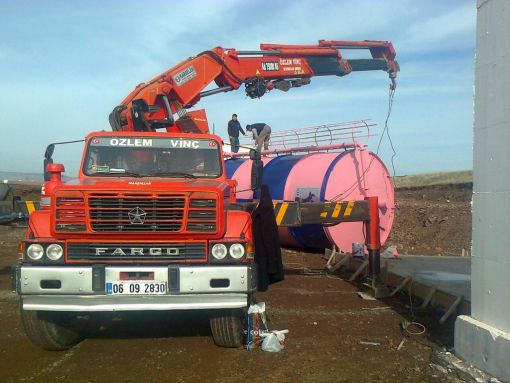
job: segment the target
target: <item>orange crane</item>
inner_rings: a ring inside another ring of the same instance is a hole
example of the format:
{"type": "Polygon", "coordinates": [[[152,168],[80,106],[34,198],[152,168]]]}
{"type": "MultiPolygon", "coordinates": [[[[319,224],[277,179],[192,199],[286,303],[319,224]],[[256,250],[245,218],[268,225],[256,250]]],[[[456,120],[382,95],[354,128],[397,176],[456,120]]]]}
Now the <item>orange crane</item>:
{"type": "Polygon", "coordinates": [[[205,109],[189,111],[202,97],[239,89],[244,83],[246,95],[252,98],[260,98],[273,89],[287,91],[291,88],[309,84],[312,76],[344,76],[352,72],[363,71],[382,70],[388,73],[393,89],[396,85],[395,79],[400,67],[395,59],[396,53],[391,42],[381,41],[344,41],[320,40],[318,45],[296,45],[260,44],[260,51],[238,51],[232,48],[217,47],[189,58],[172,67],[148,82],[139,84],[111,113],[109,119],[113,131],[155,131],[162,128],[169,132],[209,133],[205,109]],[[342,57],[341,50],[361,49],[369,50],[371,58],[346,59],[342,57]],[[203,91],[214,81],[218,88],[203,91]]]}

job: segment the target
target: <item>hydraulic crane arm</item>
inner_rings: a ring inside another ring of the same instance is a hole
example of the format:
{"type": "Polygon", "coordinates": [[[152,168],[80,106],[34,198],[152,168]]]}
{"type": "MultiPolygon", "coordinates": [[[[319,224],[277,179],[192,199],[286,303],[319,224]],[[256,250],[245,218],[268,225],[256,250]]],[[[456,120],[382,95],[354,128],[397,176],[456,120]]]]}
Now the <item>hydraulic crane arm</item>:
{"type": "Polygon", "coordinates": [[[332,75],[343,76],[356,71],[381,70],[388,72],[394,88],[396,75],[399,69],[394,48],[390,42],[376,41],[340,41],[320,40],[318,45],[295,45],[261,44],[259,51],[239,51],[229,48],[216,47],[181,62],[148,82],[139,85],[110,113],[110,123],[114,131],[152,131],[163,128],[171,132],[209,132],[204,110],[186,111],[203,97],[237,89],[244,84],[246,93],[250,98],[259,98],[272,89],[286,91],[291,88],[309,84],[311,77],[332,75]],[[362,59],[344,59],[340,52],[347,49],[368,49],[372,58],[362,59]],[[215,89],[204,91],[213,81],[218,85],[215,89]],[[178,120],[174,119],[174,114],[178,114],[178,120]]]}

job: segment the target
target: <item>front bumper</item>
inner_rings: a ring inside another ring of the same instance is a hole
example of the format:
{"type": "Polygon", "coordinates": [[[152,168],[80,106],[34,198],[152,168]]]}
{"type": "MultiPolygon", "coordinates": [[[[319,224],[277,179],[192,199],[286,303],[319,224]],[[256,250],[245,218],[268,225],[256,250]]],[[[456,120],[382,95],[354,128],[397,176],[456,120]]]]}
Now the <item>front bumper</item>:
{"type": "Polygon", "coordinates": [[[256,289],[256,269],[255,265],[243,266],[172,266],[106,266],[102,265],[86,266],[33,266],[17,265],[13,270],[14,289],[21,297],[24,310],[61,311],[110,311],[155,310],[211,309],[247,307],[249,294],[256,289]],[[166,295],[106,295],[106,283],[121,280],[121,273],[153,273],[155,281],[165,282],[169,288],[166,295]]]}

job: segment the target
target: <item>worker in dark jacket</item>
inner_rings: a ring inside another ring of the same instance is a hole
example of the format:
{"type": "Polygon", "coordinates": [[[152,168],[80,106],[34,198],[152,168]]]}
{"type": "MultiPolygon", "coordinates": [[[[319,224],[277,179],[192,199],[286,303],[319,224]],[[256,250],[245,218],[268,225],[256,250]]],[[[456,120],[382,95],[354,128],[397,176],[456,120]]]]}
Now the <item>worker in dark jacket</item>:
{"type": "Polygon", "coordinates": [[[246,126],[246,130],[253,133],[253,138],[258,148],[259,152],[264,144],[264,150],[269,150],[269,145],[271,130],[270,126],[264,123],[256,123],[252,124],[246,126]]]}
{"type": "Polygon", "coordinates": [[[231,119],[228,123],[228,132],[230,141],[231,149],[232,153],[237,153],[239,149],[239,132],[242,132],[243,135],[245,135],[245,132],[242,128],[238,120],[237,119],[237,114],[233,114],[231,119]]]}

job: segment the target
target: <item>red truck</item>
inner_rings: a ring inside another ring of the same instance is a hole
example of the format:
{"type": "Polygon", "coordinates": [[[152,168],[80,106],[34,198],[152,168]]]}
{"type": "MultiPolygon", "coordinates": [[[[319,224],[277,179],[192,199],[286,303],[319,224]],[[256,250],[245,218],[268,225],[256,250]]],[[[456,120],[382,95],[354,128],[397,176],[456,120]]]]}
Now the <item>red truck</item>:
{"type": "Polygon", "coordinates": [[[15,270],[16,289],[22,296],[22,316],[27,334],[34,342],[46,349],[65,349],[75,344],[81,337],[77,315],[86,312],[127,310],[159,310],[210,309],[211,330],[216,344],[224,346],[240,346],[242,338],[242,308],[246,307],[256,284],[250,213],[230,208],[234,199],[234,184],[226,179],[221,138],[211,135],[127,132],[99,132],[89,134],[85,141],[85,151],[77,180],[65,183],[61,182],[62,164],[48,164],[51,180],[45,183],[42,198],[43,208],[31,215],[23,250],[24,261],[15,270]]]}
{"type": "MultiPolygon", "coordinates": [[[[88,134],[78,179],[62,183],[63,165],[51,163],[51,153],[46,153],[45,169],[47,177],[42,192],[41,209],[30,216],[26,238],[20,245],[21,260],[13,267],[13,287],[21,298],[21,314],[27,335],[34,342],[47,350],[62,350],[73,346],[83,337],[82,326],[89,313],[136,310],[177,310],[208,309],[213,339],[219,346],[236,347],[242,344],[244,312],[257,285],[251,216],[236,204],[235,181],[226,179],[221,137],[209,134],[205,111],[187,111],[203,96],[238,89],[243,83],[250,98],[260,97],[273,88],[283,90],[308,84],[312,76],[334,75],[342,76],[354,71],[385,70],[394,81],[398,67],[391,42],[368,42],[322,41],[316,46],[261,45],[261,50],[244,52],[217,47],[182,62],[147,83],[141,84],[109,115],[113,132],[97,132],[88,134]],[[369,49],[373,58],[360,60],[342,59],[340,48],[369,49]],[[213,80],[218,85],[217,89],[203,91],[213,80]]],[[[260,162],[253,168],[261,169],[260,162]]]]}

